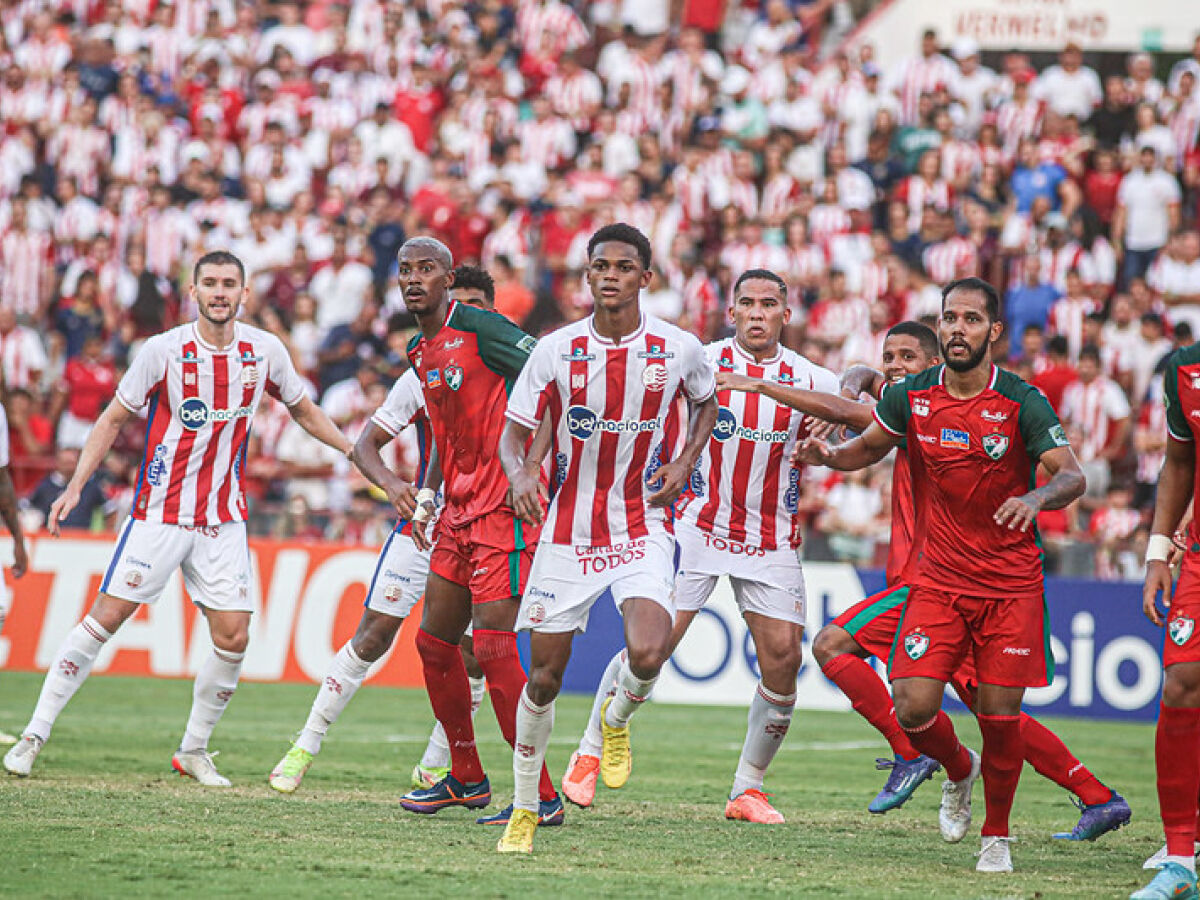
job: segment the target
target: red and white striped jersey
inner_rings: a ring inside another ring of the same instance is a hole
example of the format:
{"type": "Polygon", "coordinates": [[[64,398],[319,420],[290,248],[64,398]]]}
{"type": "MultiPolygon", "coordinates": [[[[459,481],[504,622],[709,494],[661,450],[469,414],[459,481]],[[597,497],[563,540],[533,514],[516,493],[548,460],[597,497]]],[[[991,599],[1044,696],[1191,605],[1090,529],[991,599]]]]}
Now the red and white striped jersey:
{"type": "Polygon", "coordinates": [[[549,417],[554,435],[554,483],[558,485],[540,539],[561,545],[608,547],[669,529],[665,510],[648,506],[647,499],[656,490],[655,472],[669,458],[672,434],[678,430],[678,395],[701,402],[715,393],[715,377],[711,363],[697,338],[653,316],[644,316],[638,329],[616,343],[597,334],[592,316],[557,330],[539,341],[510,394],[507,415],[514,422],[535,429],[543,417],[549,417]]]}
{"type": "Polygon", "coordinates": [[[145,248],[147,269],[163,277],[173,277],[190,241],[194,239],[198,231],[195,221],[182,211],[174,207],[168,207],[162,211],[152,208],[146,211],[142,231],[145,248]]]}
{"type": "Polygon", "coordinates": [[[920,227],[924,206],[932,204],[940,210],[951,209],[953,190],[948,182],[939,177],[931,183],[916,175],[905,177],[899,186],[898,197],[906,202],[909,211],[908,224],[910,231],[917,231],[920,227]]]}
{"type": "Polygon", "coordinates": [[[20,388],[36,391],[40,388],[35,382],[35,377],[45,371],[48,361],[46,353],[41,339],[33,329],[21,325],[17,325],[6,334],[0,333],[0,370],[3,374],[5,384],[9,389],[20,388]]]}
{"type": "Polygon", "coordinates": [[[1080,430],[1079,440],[1076,448],[1081,462],[1089,462],[1097,457],[1107,446],[1114,432],[1114,425],[1131,414],[1130,405],[1122,388],[1106,376],[1101,375],[1087,384],[1077,380],[1065,388],[1059,413],[1063,421],[1080,430]]]}
{"type": "Polygon", "coordinates": [[[559,0],[552,0],[542,3],[537,0],[525,0],[519,4],[516,15],[516,36],[518,45],[527,50],[535,50],[541,46],[543,33],[548,33],[555,36],[552,47],[556,55],[568,50],[577,49],[588,42],[589,36],[585,25],[572,8],[559,0]]]}
{"type": "Polygon", "coordinates": [[[15,309],[18,314],[34,316],[39,312],[39,306],[49,276],[48,268],[52,261],[53,242],[51,236],[45,232],[28,230],[20,231],[11,230],[0,239],[0,302],[15,309]]]}
{"type": "Polygon", "coordinates": [[[827,250],[830,239],[837,234],[849,233],[851,226],[850,218],[847,211],[838,205],[821,203],[814,206],[810,211],[808,217],[809,232],[812,242],[827,250]]]}
{"type": "Polygon", "coordinates": [[[719,258],[722,265],[728,266],[734,281],[743,273],[751,269],[765,269],[780,274],[787,268],[787,255],[782,247],[761,242],[754,244],[739,242],[728,244],[721,250],[719,258]]]}
{"type": "Polygon", "coordinates": [[[1048,323],[1053,334],[1067,337],[1072,362],[1077,361],[1083,340],[1083,323],[1088,315],[1097,310],[1097,304],[1089,297],[1075,297],[1065,296],[1054,302],[1049,312],[1048,323]]]}
{"type": "Polygon", "coordinates": [[[1006,157],[1010,159],[1015,156],[1021,138],[1038,134],[1041,128],[1042,106],[1038,101],[1030,100],[1022,105],[1010,100],[1001,104],[996,113],[996,123],[1006,157]]]}
{"type": "Polygon", "coordinates": [[[904,61],[896,72],[892,85],[899,97],[901,105],[901,123],[912,124],[917,120],[919,100],[921,93],[934,91],[939,84],[948,86],[953,83],[958,73],[958,69],[948,57],[936,53],[927,58],[919,56],[904,61]]]}
{"type": "Polygon", "coordinates": [[[1079,269],[1081,276],[1086,265],[1086,253],[1076,241],[1069,241],[1056,250],[1049,247],[1043,247],[1039,254],[1043,279],[1052,284],[1061,292],[1065,293],[1067,273],[1072,269],[1079,269]]]}
{"type": "MultiPolygon", "coordinates": [[[[699,459],[688,490],[681,501],[680,518],[708,534],[767,550],[800,544],[798,509],[801,470],[790,465],[791,452],[799,436],[808,432],[801,413],[760,394],[720,390],[718,420],[711,437],[699,459]]],[[[709,358],[718,371],[733,372],[805,389],[837,393],[840,382],[834,373],[781,346],[773,358],[759,362],[739,345],[734,337],[705,346],[709,358]]]]}
{"type": "Polygon", "coordinates": [[[782,220],[788,216],[793,209],[799,194],[799,185],[792,176],[784,172],[780,172],[770,178],[763,186],[761,201],[761,216],[767,220],[782,220]]]}
{"type": "Polygon", "coordinates": [[[922,263],[928,278],[937,284],[945,284],[958,278],[970,276],[978,274],[978,255],[975,245],[965,238],[956,235],[946,240],[930,245],[922,255],[922,263]]]}
{"type": "Polygon", "coordinates": [[[569,120],[574,130],[583,132],[589,128],[590,122],[589,110],[599,107],[603,99],[603,92],[601,82],[596,74],[586,69],[580,69],[570,77],[559,74],[552,76],[544,86],[543,92],[550,100],[555,113],[569,120]]]}
{"type": "Polygon", "coordinates": [[[547,170],[554,169],[574,156],[576,148],[576,137],[570,123],[563,119],[555,117],[551,117],[544,120],[531,120],[520,123],[517,127],[518,138],[520,143],[522,161],[535,163],[547,170]]]}
{"type": "Polygon", "coordinates": [[[940,151],[941,159],[941,177],[953,184],[960,179],[973,177],[979,173],[982,167],[982,155],[978,144],[958,139],[943,141],[940,151]]]}
{"type": "Polygon", "coordinates": [[[305,387],[281,341],[270,333],[238,322],[232,344],[220,349],[203,343],[193,323],[181,325],[147,340],[118,386],[116,396],[123,405],[135,412],[149,405],[146,443],[131,516],[136,519],[199,528],[246,519],[247,511],[240,483],[250,422],[265,392],[291,407],[305,398],[305,387]]]}

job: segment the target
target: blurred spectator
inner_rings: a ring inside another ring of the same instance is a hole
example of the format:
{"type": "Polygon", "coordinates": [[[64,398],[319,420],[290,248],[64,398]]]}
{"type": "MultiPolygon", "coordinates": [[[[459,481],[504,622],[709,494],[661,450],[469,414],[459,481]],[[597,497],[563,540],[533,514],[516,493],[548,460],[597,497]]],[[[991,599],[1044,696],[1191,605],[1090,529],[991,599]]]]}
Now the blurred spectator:
{"type": "Polygon", "coordinates": [[[1112,225],[1114,244],[1118,252],[1124,254],[1123,283],[1127,285],[1133,278],[1145,275],[1156,255],[1167,242],[1168,236],[1177,228],[1180,221],[1181,192],[1175,179],[1160,167],[1157,153],[1153,147],[1141,146],[1138,155],[1138,166],[1124,177],[1118,190],[1117,203],[1112,225]]]}
{"type": "Polygon", "coordinates": [[[1065,388],[1058,413],[1065,423],[1077,429],[1082,438],[1076,449],[1081,466],[1087,478],[1087,497],[1097,499],[1105,497],[1111,482],[1111,468],[1123,460],[1128,452],[1131,432],[1131,408],[1126,395],[1116,383],[1102,373],[1099,348],[1089,343],[1080,351],[1076,381],[1065,388]]]}
{"type": "Polygon", "coordinates": [[[1008,290],[1005,303],[1005,312],[1009,334],[1023,335],[1029,326],[1035,325],[1044,330],[1047,325],[1051,309],[1061,295],[1057,288],[1043,279],[1040,254],[1029,254],[1024,261],[1022,283],[1008,290]]]}
{"type": "Polygon", "coordinates": [[[25,496],[42,478],[47,461],[51,459],[54,440],[54,430],[51,421],[38,413],[33,394],[25,388],[13,388],[8,391],[6,407],[10,450],[10,469],[17,497],[25,496]]]}
{"type": "Polygon", "coordinates": [[[1082,65],[1083,55],[1081,47],[1073,42],[1067,42],[1059,56],[1059,63],[1046,69],[1037,79],[1034,93],[1037,98],[1047,104],[1048,108],[1062,116],[1073,116],[1079,121],[1086,121],[1104,98],[1097,72],[1082,65]]]}
{"type": "Polygon", "coordinates": [[[81,448],[101,412],[114,395],[117,382],[116,370],[112,362],[103,357],[104,341],[100,333],[92,333],[85,338],[79,355],[68,360],[62,380],[55,393],[51,411],[51,419],[57,422],[57,443],[60,448],[81,448]]]}
{"type": "Polygon", "coordinates": [[[18,324],[15,307],[0,305],[0,373],[4,385],[9,389],[18,388],[38,391],[42,374],[47,366],[48,360],[40,338],[34,329],[18,324]]]}
{"type": "Polygon", "coordinates": [[[1066,336],[1056,335],[1046,342],[1046,356],[1044,364],[1039,371],[1035,371],[1031,383],[1045,394],[1054,409],[1061,414],[1063,394],[1069,384],[1077,380],[1077,372],[1071,364],[1069,345],[1066,336]]]}
{"type": "Polygon", "coordinates": [[[826,509],[817,526],[829,535],[829,543],[835,558],[864,566],[871,565],[875,555],[876,543],[886,532],[887,523],[884,514],[883,495],[878,485],[878,479],[870,468],[844,474],[842,479],[829,490],[826,502],[826,509]]]}
{"type": "Polygon", "coordinates": [[[1092,513],[1088,527],[1089,534],[1096,544],[1096,577],[1106,580],[1117,580],[1123,577],[1133,579],[1139,577],[1141,570],[1140,561],[1132,545],[1132,539],[1142,521],[1142,515],[1132,506],[1133,492],[1125,483],[1114,483],[1108,487],[1105,502],[1092,513]]]}
{"type": "Polygon", "coordinates": [[[323,392],[336,383],[352,377],[371,360],[386,353],[386,345],[374,332],[374,322],[376,310],[373,304],[368,304],[358,309],[352,321],[337,325],[328,330],[317,354],[319,369],[319,382],[323,392]]]}
{"type": "MultiPolygon", "coordinates": [[[[77,505],[60,523],[64,529],[91,530],[96,525],[111,528],[115,523],[115,508],[107,496],[102,474],[98,471],[92,475],[82,487],[77,505]]],[[[54,470],[45,476],[22,503],[23,508],[37,511],[41,516],[41,524],[47,522],[51,506],[65,488],[78,463],[79,451],[73,448],[62,448],[55,455],[54,470]]]]}

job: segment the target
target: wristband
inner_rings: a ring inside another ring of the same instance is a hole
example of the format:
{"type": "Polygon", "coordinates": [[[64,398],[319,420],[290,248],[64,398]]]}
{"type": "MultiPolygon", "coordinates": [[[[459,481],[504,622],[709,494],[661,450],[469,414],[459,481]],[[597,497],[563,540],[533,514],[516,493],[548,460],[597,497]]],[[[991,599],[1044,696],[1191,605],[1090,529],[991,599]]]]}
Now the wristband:
{"type": "Polygon", "coordinates": [[[431,517],[436,508],[436,492],[429,488],[423,488],[417,492],[416,501],[416,509],[412,518],[414,522],[423,523],[428,521],[431,517]]]}
{"type": "Polygon", "coordinates": [[[1151,534],[1148,540],[1145,558],[1145,562],[1159,561],[1166,562],[1168,559],[1174,547],[1174,543],[1169,536],[1161,534],[1151,534]]]}

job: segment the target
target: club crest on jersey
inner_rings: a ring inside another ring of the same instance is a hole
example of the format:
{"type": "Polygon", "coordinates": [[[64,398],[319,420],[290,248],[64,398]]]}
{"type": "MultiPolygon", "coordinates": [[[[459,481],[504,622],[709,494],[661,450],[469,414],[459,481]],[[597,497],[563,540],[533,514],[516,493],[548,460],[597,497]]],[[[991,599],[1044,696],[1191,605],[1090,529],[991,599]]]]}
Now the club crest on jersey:
{"type": "Polygon", "coordinates": [[[923,657],[929,648],[930,642],[929,637],[919,630],[917,630],[905,636],[904,641],[904,649],[909,658],[915,661],[923,657]]]}
{"type": "Polygon", "coordinates": [[[1170,638],[1177,646],[1183,646],[1192,637],[1195,627],[1195,623],[1193,619],[1185,616],[1180,616],[1170,621],[1168,626],[1168,630],[1170,638]]]}
{"type": "Polygon", "coordinates": [[[259,376],[258,369],[253,363],[244,365],[241,371],[240,378],[243,385],[248,387],[257,383],[259,376]]]}
{"type": "Polygon", "coordinates": [[[924,397],[913,397],[911,401],[911,407],[914,415],[925,417],[930,414],[930,406],[928,398],[924,397]]]}
{"type": "Polygon", "coordinates": [[[1006,452],[1009,446],[1010,440],[1007,435],[997,434],[990,434],[982,437],[982,444],[983,448],[989,457],[994,460],[999,460],[1006,452]]]}
{"type": "Polygon", "coordinates": [[[964,450],[969,449],[969,433],[964,430],[948,428],[941,428],[939,444],[944,447],[955,449],[964,450]]]}
{"type": "Polygon", "coordinates": [[[435,388],[440,386],[442,382],[441,377],[441,370],[437,368],[429,370],[426,375],[427,387],[430,388],[435,388]]]}
{"type": "Polygon", "coordinates": [[[458,391],[463,382],[464,375],[462,368],[455,365],[445,367],[445,378],[446,384],[452,391],[458,391]]]}
{"type": "Polygon", "coordinates": [[[663,365],[660,364],[656,365],[649,365],[642,371],[642,380],[643,384],[648,391],[655,392],[662,392],[667,384],[668,378],[668,369],[663,365]]]}
{"type": "Polygon", "coordinates": [[[168,467],[167,458],[169,450],[168,445],[160,443],[156,446],[151,460],[146,469],[146,479],[153,488],[161,486],[166,476],[168,467]]]}

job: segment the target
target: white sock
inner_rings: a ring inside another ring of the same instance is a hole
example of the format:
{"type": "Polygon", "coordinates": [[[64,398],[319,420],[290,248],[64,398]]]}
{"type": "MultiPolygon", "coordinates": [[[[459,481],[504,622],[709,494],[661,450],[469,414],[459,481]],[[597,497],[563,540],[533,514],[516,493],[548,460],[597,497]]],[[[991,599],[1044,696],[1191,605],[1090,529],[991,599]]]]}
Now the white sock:
{"type": "Polygon", "coordinates": [[[49,668],[33,716],[23,733],[36,735],[44,741],[48,739],[56,719],[71,698],[88,676],[96,658],[105,642],[112,636],[89,614],[66,637],[49,668]]]}
{"type": "Polygon", "coordinates": [[[539,781],[554,722],[554,700],[544,706],[537,706],[528,698],[527,687],[522,693],[516,713],[515,732],[515,748],[513,758],[514,784],[514,808],[524,809],[537,813],[539,809],[539,781]]]}
{"type": "Polygon", "coordinates": [[[360,658],[353,649],[352,642],[348,641],[339,651],[331,662],[315,698],[307,721],[296,741],[297,746],[314,755],[319,753],[323,739],[328,729],[339,717],[365,679],[371,663],[360,658]]]}
{"type": "Polygon", "coordinates": [[[1172,862],[1182,866],[1194,874],[1196,873],[1196,865],[1194,857],[1178,856],[1169,856],[1165,858],[1164,862],[1172,862]]]}
{"type": "MultiPolygon", "coordinates": [[[[419,765],[427,769],[447,768],[451,766],[451,757],[447,738],[443,727],[440,722],[436,722],[419,765]]],[[[471,714],[473,720],[481,705],[486,689],[486,679],[482,677],[478,678],[468,676],[471,694],[471,714]]]]}
{"type": "Polygon", "coordinates": [[[193,703],[180,749],[182,751],[206,750],[211,734],[222,715],[237,686],[244,655],[215,648],[202,664],[194,682],[193,703]]]}
{"type": "Polygon", "coordinates": [[[627,726],[633,714],[648,698],[658,676],[645,680],[639,678],[631,671],[627,657],[622,661],[616,681],[616,690],[612,702],[608,705],[606,719],[608,726],[616,728],[623,728],[627,726]]]}
{"type": "Polygon", "coordinates": [[[621,666],[625,659],[625,652],[622,648],[609,662],[598,684],[590,716],[585,731],[577,751],[582,755],[601,756],[602,736],[600,719],[601,709],[605,700],[616,694],[616,682],[621,666]]]}
{"type": "Polygon", "coordinates": [[[779,748],[792,720],[796,694],[778,695],[766,689],[760,681],[749,709],[747,732],[736,772],[730,797],[735,798],[748,789],[762,789],[765,772],[779,748]]]}

